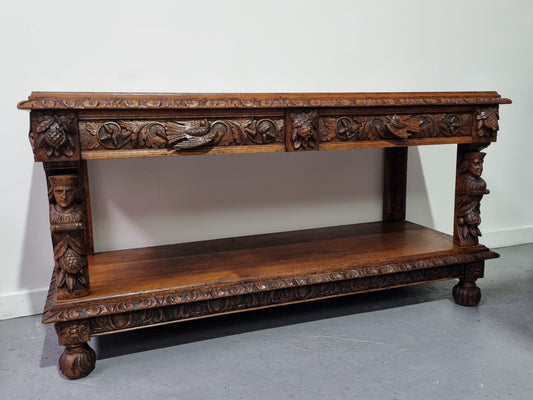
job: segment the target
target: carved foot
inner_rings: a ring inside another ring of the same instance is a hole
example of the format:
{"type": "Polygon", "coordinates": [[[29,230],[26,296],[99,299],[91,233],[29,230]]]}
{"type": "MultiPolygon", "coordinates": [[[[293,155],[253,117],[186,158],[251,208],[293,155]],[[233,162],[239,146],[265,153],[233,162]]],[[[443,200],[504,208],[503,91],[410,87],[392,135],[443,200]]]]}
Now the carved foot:
{"type": "Polygon", "coordinates": [[[66,346],[64,351],[60,357],[59,362],[59,368],[63,375],[70,379],[77,379],[85,377],[94,369],[96,357],[94,350],[86,343],[82,343],[75,345],[70,345],[66,346]]]}
{"type": "Polygon", "coordinates": [[[475,282],[465,282],[464,280],[460,279],[459,283],[453,287],[453,296],[456,303],[460,305],[467,306],[476,306],[479,304],[481,297],[481,290],[477,286],[475,282]]]}

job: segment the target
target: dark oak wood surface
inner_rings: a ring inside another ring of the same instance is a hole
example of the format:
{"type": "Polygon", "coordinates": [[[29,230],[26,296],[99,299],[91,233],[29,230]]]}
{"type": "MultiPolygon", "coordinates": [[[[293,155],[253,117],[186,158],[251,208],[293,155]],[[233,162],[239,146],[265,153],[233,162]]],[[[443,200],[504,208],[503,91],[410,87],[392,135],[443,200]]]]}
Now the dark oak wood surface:
{"type": "Polygon", "coordinates": [[[43,316],[44,323],[54,323],[60,344],[65,347],[59,363],[62,374],[73,379],[88,375],[95,366],[96,354],[87,344],[91,336],[198,318],[449,279],[458,279],[452,294],[458,305],[475,306],[481,301],[481,291],[475,282],[484,275],[484,260],[499,256],[479,243],[482,198],[490,192],[482,177],[484,149],[498,139],[499,105],[512,103],[493,91],[472,92],[366,93],[228,93],[216,94],[35,92],[17,106],[30,112],[30,140],[35,160],[43,163],[47,178],[54,271],[43,316]],[[89,184],[87,166],[94,159],[215,154],[341,150],[383,147],[383,219],[377,222],[109,252],[94,254],[89,184]],[[406,221],[408,146],[457,144],[455,208],[452,237],[406,221]]]}

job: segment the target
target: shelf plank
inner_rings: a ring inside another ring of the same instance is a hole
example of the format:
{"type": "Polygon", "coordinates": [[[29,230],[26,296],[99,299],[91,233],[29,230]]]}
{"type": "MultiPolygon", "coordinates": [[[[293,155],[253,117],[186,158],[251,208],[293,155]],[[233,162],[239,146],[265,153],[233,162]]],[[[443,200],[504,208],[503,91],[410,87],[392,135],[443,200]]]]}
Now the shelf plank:
{"type": "Polygon", "coordinates": [[[454,246],[451,236],[408,222],[379,222],[260,235],[99,253],[89,257],[89,266],[91,281],[91,295],[82,298],[67,300],[52,299],[44,313],[62,319],[103,313],[98,304],[107,303],[106,310],[127,307],[134,309],[155,307],[299,286],[430,268],[494,258],[499,255],[482,246],[454,246]]]}

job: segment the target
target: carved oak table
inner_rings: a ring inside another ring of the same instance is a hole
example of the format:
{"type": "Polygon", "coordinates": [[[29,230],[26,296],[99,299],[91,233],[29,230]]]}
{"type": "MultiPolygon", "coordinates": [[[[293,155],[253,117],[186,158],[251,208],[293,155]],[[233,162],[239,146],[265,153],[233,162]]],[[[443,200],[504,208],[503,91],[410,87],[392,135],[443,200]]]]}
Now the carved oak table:
{"type": "Polygon", "coordinates": [[[95,353],[87,343],[91,336],[202,317],[448,279],[459,279],[452,296],[459,305],[476,306],[482,297],[475,281],[483,276],[485,260],[499,256],[479,243],[480,201],[488,191],[481,175],[484,155],[481,150],[497,139],[499,105],[512,103],[495,92],[331,94],[169,94],[37,93],[17,106],[30,111],[30,140],[36,161],[43,162],[48,184],[51,234],[54,253],[54,270],[42,322],[55,324],[60,345],[66,347],[58,362],[62,373],[71,379],[87,376],[95,366],[95,353]],[[94,253],[86,160],[95,159],[237,153],[318,151],[361,148],[384,148],[383,221],[371,223],[135,249],[94,253]],[[457,170],[453,237],[405,221],[407,146],[457,143],[457,170]]]}

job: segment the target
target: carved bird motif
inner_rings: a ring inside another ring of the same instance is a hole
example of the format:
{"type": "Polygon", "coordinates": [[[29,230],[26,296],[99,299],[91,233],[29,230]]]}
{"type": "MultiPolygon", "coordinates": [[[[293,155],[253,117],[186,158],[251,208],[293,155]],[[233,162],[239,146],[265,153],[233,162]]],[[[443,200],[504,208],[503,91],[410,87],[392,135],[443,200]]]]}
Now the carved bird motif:
{"type": "Polygon", "coordinates": [[[397,115],[393,115],[388,121],[386,125],[389,131],[394,135],[398,137],[403,139],[407,139],[412,133],[418,133],[420,130],[419,121],[416,119],[407,119],[403,120],[397,115]]]}
{"type": "MultiPolygon", "coordinates": [[[[172,134],[169,132],[168,136],[169,144],[176,149],[188,149],[198,147],[209,143],[215,139],[217,135],[217,131],[211,129],[212,127],[211,123],[206,119],[200,121],[199,126],[191,126],[185,127],[182,131],[172,134]]],[[[184,124],[179,124],[183,126],[184,124]]]]}

